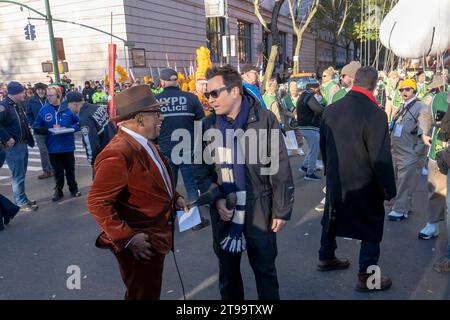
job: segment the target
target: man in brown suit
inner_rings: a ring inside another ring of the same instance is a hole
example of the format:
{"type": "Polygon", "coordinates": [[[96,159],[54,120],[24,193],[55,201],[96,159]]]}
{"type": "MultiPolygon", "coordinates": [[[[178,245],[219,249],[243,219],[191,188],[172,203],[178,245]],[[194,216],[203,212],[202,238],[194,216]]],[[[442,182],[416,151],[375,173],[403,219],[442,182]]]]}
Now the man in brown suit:
{"type": "Polygon", "coordinates": [[[135,299],[158,300],[160,296],[164,260],[167,253],[173,249],[173,224],[174,210],[186,207],[184,199],[176,192],[169,164],[153,141],[158,137],[163,119],[160,112],[160,105],[146,85],[131,88],[115,96],[116,116],[113,121],[121,122],[118,133],[98,156],[94,166],[95,177],[88,198],[88,209],[102,230],[96,242],[97,247],[111,249],[118,261],[122,278],[127,288],[125,300],[135,299]]]}

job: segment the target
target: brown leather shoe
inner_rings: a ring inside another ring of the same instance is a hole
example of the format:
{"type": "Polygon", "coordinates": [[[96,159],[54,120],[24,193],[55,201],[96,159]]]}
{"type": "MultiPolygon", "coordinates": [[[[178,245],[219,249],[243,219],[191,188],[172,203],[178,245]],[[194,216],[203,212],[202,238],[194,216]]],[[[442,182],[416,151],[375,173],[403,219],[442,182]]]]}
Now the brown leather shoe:
{"type": "Polygon", "coordinates": [[[392,280],[387,276],[381,276],[380,282],[380,288],[376,288],[370,289],[367,285],[368,280],[371,275],[372,274],[363,273],[359,273],[358,276],[358,280],[356,286],[356,290],[361,292],[365,292],[382,291],[389,289],[392,285],[392,280]]]}
{"type": "Polygon", "coordinates": [[[52,172],[44,172],[44,173],[38,176],[38,179],[43,180],[41,179],[46,179],[54,176],[54,173],[52,172]]]}
{"type": "Polygon", "coordinates": [[[350,264],[349,260],[347,259],[341,259],[335,258],[334,260],[328,261],[319,261],[319,263],[317,266],[317,270],[320,271],[324,271],[341,270],[349,268],[350,264]]]}

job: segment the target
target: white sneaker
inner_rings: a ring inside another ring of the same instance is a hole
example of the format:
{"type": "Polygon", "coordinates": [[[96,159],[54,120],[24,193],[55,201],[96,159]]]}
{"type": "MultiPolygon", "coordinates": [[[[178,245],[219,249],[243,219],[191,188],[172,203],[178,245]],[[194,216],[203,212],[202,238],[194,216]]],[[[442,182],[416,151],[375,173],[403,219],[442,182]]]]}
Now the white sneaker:
{"type": "Polygon", "coordinates": [[[322,160],[317,160],[316,163],[316,170],[323,171],[324,169],[324,165],[322,160]]]}
{"type": "Polygon", "coordinates": [[[407,213],[403,213],[397,212],[393,210],[388,215],[389,220],[392,221],[396,221],[403,220],[409,217],[407,213]]]}
{"type": "Polygon", "coordinates": [[[421,173],[421,175],[426,176],[428,175],[428,169],[425,167],[423,167],[421,173]]]}
{"type": "Polygon", "coordinates": [[[427,223],[425,227],[422,229],[418,235],[418,238],[424,240],[428,240],[438,236],[439,234],[439,228],[438,223],[427,223]]]}

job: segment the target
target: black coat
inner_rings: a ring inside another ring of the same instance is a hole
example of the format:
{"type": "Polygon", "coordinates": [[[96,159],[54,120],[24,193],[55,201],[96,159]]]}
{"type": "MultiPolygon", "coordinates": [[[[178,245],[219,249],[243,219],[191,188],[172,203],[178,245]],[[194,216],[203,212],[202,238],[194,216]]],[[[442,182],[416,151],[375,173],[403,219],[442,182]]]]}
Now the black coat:
{"type": "Polygon", "coordinates": [[[116,135],[117,131],[112,122],[110,122],[106,106],[101,106],[85,103],[81,108],[79,114],[80,124],[80,130],[82,134],[82,140],[85,147],[88,161],[93,165],[97,156],[111,140],[116,135]]]}
{"type": "MultiPolygon", "coordinates": [[[[279,138],[278,143],[281,149],[278,150],[279,158],[277,162],[279,169],[277,173],[273,175],[261,175],[261,169],[270,166],[270,164],[262,164],[259,156],[257,163],[251,165],[249,160],[248,143],[246,143],[245,161],[246,171],[246,187],[247,197],[246,201],[245,234],[252,237],[265,237],[271,230],[272,218],[290,220],[294,201],[294,185],[288,156],[279,124],[275,116],[271,111],[261,107],[259,103],[254,98],[249,95],[245,95],[250,104],[250,111],[247,123],[243,130],[254,129],[256,132],[265,131],[269,137],[268,141],[270,143],[271,130],[276,130],[279,134],[279,138]]],[[[220,169],[220,165],[216,166],[204,163],[193,165],[193,171],[199,188],[202,194],[210,188],[213,183],[220,184],[217,173],[220,169]]],[[[203,134],[207,129],[216,128],[216,116],[213,114],[203,120],[203,134]]],[[[196,152],[202,152],[212,141],[203,142],[202,150],[196,150],[196,152]]],[[[217,210],[213,204],[211,207],[211,214],[217,214],[217,210]]],[[[276,150],[270,149],[271,153],[276,152],[276,150]]],[[[271,148],[269,143],[267,148],[271,148]]]]}
{"type": "Polygon", "coordinates": [[[327,187],[324,218],[322,222],[324,228],[328,228],[330,223],[334,223],[337,236],[354,238],[369,242],[381,242],[385,217],[384,200],[389,200],[395,197],[396,193],[395,179],[390,147],[390,139],[386,113],[363,94],[352,90],[342,99],[326,108],[321,126],[321,149],[325,167],[327,187]]]}
{"type": "Polygon", "coordinates": [[[34,123],[40,110],[45,104],[47,99],[41,100],[37,94],[34,94],[26,103],[26,113],[28,122],[31,127],[34,123]]]}

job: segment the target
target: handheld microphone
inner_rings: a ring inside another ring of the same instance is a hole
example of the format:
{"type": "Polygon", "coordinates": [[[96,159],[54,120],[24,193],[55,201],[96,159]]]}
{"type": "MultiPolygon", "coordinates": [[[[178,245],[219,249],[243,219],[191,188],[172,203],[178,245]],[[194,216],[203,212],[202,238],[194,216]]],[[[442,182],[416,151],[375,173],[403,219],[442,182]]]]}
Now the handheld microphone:
{"type": "Polygon", "coordinates": [[[236,207],[237,201],[237,197],[236,193],[231,193],[227,195],[226,200],[226,207],[228,210],[232,210],[236,207]]]}

